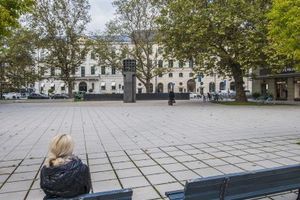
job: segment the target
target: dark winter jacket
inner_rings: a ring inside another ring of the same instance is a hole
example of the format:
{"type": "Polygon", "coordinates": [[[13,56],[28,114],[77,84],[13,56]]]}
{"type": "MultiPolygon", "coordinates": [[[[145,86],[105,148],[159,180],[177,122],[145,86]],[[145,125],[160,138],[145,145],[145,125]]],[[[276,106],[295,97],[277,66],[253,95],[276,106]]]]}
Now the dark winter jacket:
{"type": "Polygon", "coordinates": [[[46,195],[45,199],[59,197],[73,197],[90,192],[91,185],[91,181],[90,174],[88,166],[83,163],[78,157],[72,157],[70,162],[60,166],[52,166],[48,167],[44,166],[41,171],[40,180],[40,185],[46,195]]]}

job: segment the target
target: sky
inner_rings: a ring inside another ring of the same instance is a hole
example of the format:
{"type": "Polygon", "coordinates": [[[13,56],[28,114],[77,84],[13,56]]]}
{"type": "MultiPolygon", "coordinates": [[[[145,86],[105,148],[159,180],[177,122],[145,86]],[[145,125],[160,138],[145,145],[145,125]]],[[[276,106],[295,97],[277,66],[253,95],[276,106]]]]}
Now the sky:
{"type": "Polygon", "coordinates": [[[109,20],[113,19],[114,12],[115,10],[113,6],[112,5],[112,0],[89,0],[89,2],[91,6],[90,15],[91,13],[91,21],[87,26],[87,31],[89,32],[93,32],[104,31],[105,29],[105,25],[109,20]]]}

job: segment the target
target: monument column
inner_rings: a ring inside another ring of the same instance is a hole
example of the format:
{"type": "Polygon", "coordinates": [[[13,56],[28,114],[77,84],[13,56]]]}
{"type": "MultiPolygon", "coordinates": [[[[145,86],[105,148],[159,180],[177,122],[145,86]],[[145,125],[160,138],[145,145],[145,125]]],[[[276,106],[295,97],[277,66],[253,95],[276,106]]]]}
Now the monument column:
{"type": "Polygon", "coordinates": [[[131,59],[128,59],[123,61],[123,71],[124,83],[124,87],[123,102],[126,103],[135,103],[136,101],[136,61],[131,59]]]}

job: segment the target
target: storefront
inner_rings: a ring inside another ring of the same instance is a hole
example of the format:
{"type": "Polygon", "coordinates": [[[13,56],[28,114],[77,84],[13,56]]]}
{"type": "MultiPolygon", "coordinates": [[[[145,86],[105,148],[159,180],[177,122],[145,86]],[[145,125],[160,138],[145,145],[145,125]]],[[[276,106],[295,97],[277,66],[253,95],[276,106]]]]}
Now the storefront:
{"type": "Polygon", "coordinates": [[[262,74],[258,75],[254,80],[253,78],[253,93],[258,93],[263,96],[268,95],[269,95],[273,96],[275,100],[286,101],[300,101],[300,72],[289,70],[291,71],[283,71],[282,73],[276,74],[262,74]]]}
{"type": "Polygon", "coordinates": [[[300,78],[296,78],[294,82],[295,82],[294,88],[295,94],[294,92],[295,96],[295,100],[297,101],[300,101],[300,78]]]}
{"type": "Polygon", "coordinates": [[[287,100],[288,98],[288,86],[287,79],[285,78],[281,78],[279,79],[275,79],[276,89],[276,100],[287,100]]]}

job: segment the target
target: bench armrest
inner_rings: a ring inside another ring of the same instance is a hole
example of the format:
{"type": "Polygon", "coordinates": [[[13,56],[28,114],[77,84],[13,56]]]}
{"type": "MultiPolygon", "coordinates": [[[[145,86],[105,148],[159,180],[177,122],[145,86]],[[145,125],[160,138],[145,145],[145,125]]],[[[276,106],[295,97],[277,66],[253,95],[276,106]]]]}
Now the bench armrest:
{"type": "Polygon", "coordinates": [[[123,190],[118,190],[103,192],[92,193],[86,194],[81,195],[76,197],[70,198],[56,198],[46,199],[49,200],[131,200],[132,198],[132,193],[133,193],[132,189],[121,189],[123,190]]]}

